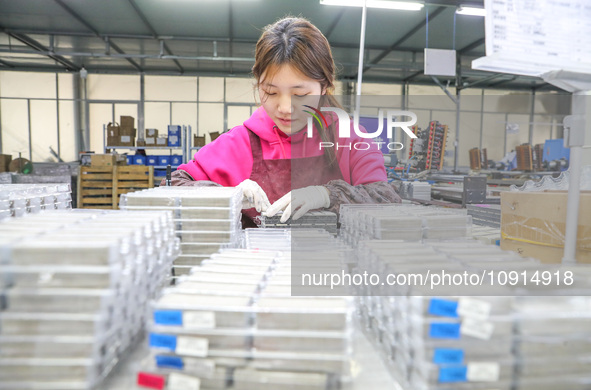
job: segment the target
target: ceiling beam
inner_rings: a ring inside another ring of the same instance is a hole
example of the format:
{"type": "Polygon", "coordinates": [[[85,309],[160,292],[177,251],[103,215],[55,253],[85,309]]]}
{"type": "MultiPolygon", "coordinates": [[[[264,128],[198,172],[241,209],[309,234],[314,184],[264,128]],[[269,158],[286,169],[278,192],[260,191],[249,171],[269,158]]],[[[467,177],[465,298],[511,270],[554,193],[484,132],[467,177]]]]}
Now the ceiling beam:
{"type": "MultiPolygon", "coordinates": [[[[75,19],[83,25],[88,29],[93,32],[96,37],[103,39],[98,31],[83,18],[61,0],[53,0],[75,19]]],[[[138,71],[143,72],[142,68],[133,60],[129,58],[126,58],[127,61],[135,67],[138,71]]],[[[110,45],[120,54],[124,54],[126,53],[117,46],[117,45],[110,41],[110,45]]]]}
{"type": "MultiPolygon", "coordinates": [[[[154,39],[158,39],[158,35],[157,33],[148,20],[137,4],[134,0],[128,0],[135,12],[145,25],[148,29],[152,35],[154,39]]],[[[181,75],[184,71],[183,67],[180,64],[177,59],[173,59],[173,61],[181,73],[181,75]]],[[[174,55],[168,45],[163,41],[163,47],[166,52],[170,55],[174,55]]]]}
{"type": "Polygon", "coordinates": [[[333,21],[324,34],[327,39],[328,39],[340,21],[346,10],[346,7],[342,7],[342,8],[333,21]]]}
{"type": "Polygon", "coordinates": [[[467,52],[485,43],[485,39],[484,37],[477,40],[476,40],[459,50],[459,53],[462,54],[467,52]]]}
{"type": "MultiPolygon", "coordinates": [[[[115,38],[118,39],[146,39],[151,40],[155,37],[151,35],[135,34],[102,34],[98,35],[94,33],[57,31],[21,29],[15,29],[11,28],[4,31],[9,32],[25,34],[63,36],[100,37],[102,40],[115,38]]],[[[211,42],[215,41],[220,42],[231,42],[245,44],[256,44],[257,41],[252,39],[243,39],[234,37],[230,38],[218,37],[212,37],[208,38],[204,37],[174,36],[157,36],[156,39],[166,41],[196,41],[211,42]]],[[[359,44],[335,42],[330,42],[331,47],[335,48],[352,49],[359,50],[359,44]]],[[[402,52],[423,53],[422,49],[419,50],[402,46],[400,46],[391,51],[402,52]]],[[[366,43],[365,48],[371,50],[379,50],[381,51],[388,50],[391,46],[379,45],[372,45],[366,43]]],[[[462,51],[468,51],[464,47],[462,51]]]]}
{"type": "Polygon", "coordinates": [[[20,34],[8,32],[5,31],[3,27],[0,26],[0,31],[4,32],[9,36],[13,38],[30,47],[36,51],[29,54],[37,54],[44,55],[52,59],[63,66],[70,71],[78,71],[79,69],[76,65],[63,57],[55,54],[46,47],[40,43],[35,40],[24,34],[20,34]]]}
{"type": "Polygon", "coordinates": [[[544,82],[542,83],[537,85],[532,88],[536,91],[538,91],[540,90],[554,85],[544,82]]]}
{"type": "Polygon", "coordinates": [[[461,86],[457,88],[462,89],[472,88],[477,85],[488,82],[490,81],[498,78],[504,76],[504,74],[493,74],[493,75],[479,79],[473,82],[472,82],[465,86],[461,86]]]}
{"type": "MultiPolygon", "coordinates": [[[[174,59],[194,61],[217,61],[254,62],[254,57],[240,57],[188,56],[184,56],[174,55],[174,56],[154,54],[129,54],[125,53],[121,54],[109,54],[102,52],[81,52],[59,51],[54,53],[63,56],[97,58],[120,58],[129,60],[130,59],[174,59]]],[[[47,55],[52,53],[46,50],[44,51],[35,51],[27,49],[18,49],[4,48],[0,44],[0,53],[33,54],[37,54],[41,53],[47,55]]],[[[118,49],[117,45],[111,44],[114,48],[118,49]]]]}
{"type": "Polygon", "coordinates": [[[0,59],[0,64],[3,66],[10,68],[14,68],[14,65],[11,64],[5,61],[0,59]]]}
{"type": "MultiPolygon", "coordinates": [[[[488,85],[489,88],[494,87],[496,87],[505,83],[514,81],[515,80],[519,77],[517,76],[513,76],[511,77],[488,85]]],[[[532,86],[528,87],[531,88],[531,87],[532,86]]]]}
{"type": "Polygon", "coordinates": [[[418,76],[423,74],[424,72],[424,70],[420,70],[413,73],[402,80],[402,81],[407,82],[411,81],[413,79],[418,76]]]}
{"type": "MultiPolygon", "coordinates": [[[[233,1],[229,1],[229,13],[228,17],[229,21],[228,26],[229,48],[229,56],[232,57],[233,55],[233,38],[234,34],[233,27],[234,20],[233,13],[233,1]]],[[[233,73],[233,64],[231,61],[230,66],[230,72],[233,73]]]]}
{"type": "MultiPolygon", "coordinates": [[[[377,64],[404,42],[415,34],[429,22],[431,21],[443,12],[447,8],[443,7],[438,7],[435,11],[431,13],[421,22],[417,24],[403,36],[395,42],[387,49],[382,52],[369,62],[371,64],[377,64]]],[[[366,66],[363,68],[363,72],[365,72],[370,68],[366,66]]]]}

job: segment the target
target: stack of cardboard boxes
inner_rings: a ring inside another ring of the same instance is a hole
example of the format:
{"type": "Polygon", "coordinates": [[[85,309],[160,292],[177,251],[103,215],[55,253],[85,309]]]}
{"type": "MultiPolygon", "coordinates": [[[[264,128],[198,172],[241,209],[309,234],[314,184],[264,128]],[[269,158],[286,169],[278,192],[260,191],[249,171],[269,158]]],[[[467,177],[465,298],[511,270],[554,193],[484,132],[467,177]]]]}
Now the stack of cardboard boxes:
{"type": "Polygon", "coordinates": [[[138,139],[138,146],[157,147],[181,147],[181,126],[177,125],[168,125],[168,134],[160,135],[157,134],[159,133],[158,129],[152,128],[145,128],[145,137],[142,139],[138,139]]]}
{"type": "Polygon", "coordinates": [[[12,155],[0,154],[0,172],[8,172],[10,163],[12,160],[12,155]]]}
{"type": "Polygon", "coordinates": [[[134,118],[130,116],[120,116],[120,124],[114,123],[109,123],[107,126],[107,146],[127,146],[131,147],[135,146],[136,131],[137,131],[134,127],[134,118]]]}

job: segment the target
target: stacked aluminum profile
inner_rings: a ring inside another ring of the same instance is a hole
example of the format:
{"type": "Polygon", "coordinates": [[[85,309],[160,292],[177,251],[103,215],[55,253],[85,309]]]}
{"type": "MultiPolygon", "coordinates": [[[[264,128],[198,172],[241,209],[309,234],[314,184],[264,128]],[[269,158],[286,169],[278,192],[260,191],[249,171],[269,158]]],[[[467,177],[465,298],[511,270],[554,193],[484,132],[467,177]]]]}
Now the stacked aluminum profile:
{"type": "Polygon", "coordinates": [[[0,389],[45,389],[49,390],[78,389],[92,389],[105,378],[143,329],[149,300],[154,298],[165,284],[174,258],[178,255],[179,243],[174,234],[172,217],[166,212],[85,211],[56,211],[5,220],[0,226],[0,389]]]}
{"type": "MultiPolygon", "coordinates": [[[[173,389],[206,389],[275,390],[290,389],[323,390],[340,388],[349,371],[351,317],[352,313],[351,301],[343,298],[290,297],[291,267],[289,253],[275,251],[279,247],[286,248],[291,246],[291,231],[276,229],[253,229],[246,232],[247,247],[255,241],[256,248],[224,250],[191,270],[191,274],[178,279],[178,285],[165,291],[164,295],[153,304],[154,312],[149,341],[152,352],[138,375],[138,385],[146,388],[173,389]],[[265,239],[269,246],[261,245],[265,239]]],[[[335,240],[326,232],[322,232],[325,238],[335,240]]]]}
{"type": "Polygon", "coordinates": [[[360,240],[375,239],[413,241],[420,241],[424,239],[449,239],[461,237],[470,237],[472,225],[471,216],[467,215],[466,210],[458,209],[447,209],[406,204],[388,204],[384,205],[372,204],[343,204],[340,210],[340,217],[341,223],[340,236],[344,241],[353,246],[360,240]]]}
{"type": "Polygon", "coordinates": [[[500,205],[483,204],[481,205],[466,205],[467,213],[472,216],[473,222],[475,225],[486,226],[500,229],[501,223],[501,209],[500,205]]]}
{"type": "Polygon", "coordinates": [[[242,193],[240,189],[229,187],[160,187],[122,195],[120,208],[130,210],[165,210],[172,211],[177,233],[181,240],[181,255],[175,260],[173,272],[175,276],[188,274],[192,266],[198,265],[222,247],[237,247],[239,244],[241,225],[242,193]]]}
{"type": "MultiPolygon", "coordinates": [[[[435,290],[415,284],[387,287],[381,285],[369,286],[359,292],[359,312],[367,333],[380,351],[387,365],[404,389],[421,390],[521,389],[525,390],[566,388],[581,390],[587,388],[591,375],[585,367],[591,354],[591,301],[589,297],[551,296],[565,293],[558,287],[549,287],[545,290],[530,286],[531,278],[526,284],[519,277],[525,270],[530,277],[543,267],[534,260],[520,258],[517,254],[475,241],[448,241],[425,243],[374,240],[360,243],[358,248],[359,264],[358,272],[376,273],[384,277],[388,275],[424,275],[445,270],[449,273],[461,274],[466,271],[480,275],[485,271],[495,270],[497,276],[516,271],[514,283],[493,287],[478,287],[468,290],[457,287],[441,287],[435,290]],[[482,295],[463,295],[467,291],[480,291],[482,295]]],[[[589,292],[590,272],[585,269],[578,269],[576,291],[589,292]]]]}
{"type": "Polygon", "coordinates": [[[38,213],[43,210],[67,209],[71,209],[71,189],[69,184],[0,184],[0,220],[10,217],[19,217],[29,213],[38,213]]]}
{"type": "Polygon", "coordinates": [[[474,239],[490,245],[499,245],[501,238],[501,233],[500,228],[491,227],[485,226],[481,226],[474,224],[472,228],[472,236],[474,239]]]}
{"type": "Polygon", "coordinates": [[[315,211],[310,211],[297,220],[289,219],[283,223],[280,221],[281,213],[272,217],[268,217],[263,214],[258,217],[261,228],[268,228],[283,229],[287,228],[298,229],[324,229],[336,237],[337,231],[337,215],[333,212],[322,210],[315,211]]]}
{"type": "Polygon", "coordinates": [[[427,182],[413,181],[415,182],[400,182],[400,194],[403,199],[415,199],[429,201],[431,200],[431,185],[427,182]]]}

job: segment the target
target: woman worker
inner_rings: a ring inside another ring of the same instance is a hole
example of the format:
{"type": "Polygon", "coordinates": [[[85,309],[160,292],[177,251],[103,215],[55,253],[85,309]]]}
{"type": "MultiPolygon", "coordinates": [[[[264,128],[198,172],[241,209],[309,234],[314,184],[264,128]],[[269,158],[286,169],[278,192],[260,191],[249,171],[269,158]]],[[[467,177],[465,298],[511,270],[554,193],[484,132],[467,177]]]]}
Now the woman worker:
{"type": "Polygon", "coordinates": [[[332,116],[325,110],[323,121],[317,120],[311,133],[307,129],[310,115],[302,113],[321,106],[340,107],[333,95],[335,67],[329,43],[321,31],[305,19],[288,17],[266,27],[256,46],[255,63],[252,68],[262,105],[241,125],[233,128],[199,150],[191,161],[182,165],[173,173],[172,185],[187,186],[201,186],[216,185],[240,187],[244,192],[243,213],[252,219],[261,211],[270,217],[282,211],[281,223],[291,217],[297,219],[310,210],[327,209],[337,212],[341,203],[381,203],[400,202],[400,197],[388,183],[382,153],[379,149],[358,150],[353,147],[332,148],[321,146],[349,144],[367,140],[355,135],[347,139],[338,138],[336,115],[332,116]]]}

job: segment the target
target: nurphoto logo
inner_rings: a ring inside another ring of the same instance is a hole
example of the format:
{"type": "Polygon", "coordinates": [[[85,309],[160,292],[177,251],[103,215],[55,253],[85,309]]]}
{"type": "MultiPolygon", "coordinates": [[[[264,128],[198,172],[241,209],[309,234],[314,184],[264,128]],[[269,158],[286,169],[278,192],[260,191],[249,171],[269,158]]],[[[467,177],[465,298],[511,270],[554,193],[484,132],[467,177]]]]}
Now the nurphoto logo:
{"type": "MultiPolygon", "coordinates": [[[[321,107],[319,110],[311,106],[304,105],[313,111],[303,111],[311,115],[307,120],[307,134],[308,138],[313,138],[313,117],[320,127],[326,129],[329,125],[327,119],[321,112],[333,111],[338,117],[338,139],[345,139],[351,138],[351,127],[357,136],[364,139],[382,139],[382,135],[384,131],[384,113],[386,116],[386,139],[392,139],[393,135],[393,129],[397,127],[401,128],[410,138],[417,138],[410,128],[417,122],[417,116],[413,112],[387,109],[378,109],[378,128],[372,132],[366,132],[362,131],[359,125],[359,113],[354,111],[353,126],[351,126],[351,119],[346,111],[340,108],[334,107],[321,107]],[[403,118],[410,118],[410,120],[400,120],[403,118]]],[[[371,142],[359,141],[353,143],[325,142],[319,142],[319,149],[328,148],[344,149],[367,150],[374,146],[379,149],[387,142],[377,141],[371,142]]],[[[403,150],[404,146],[401,142],[389,142],[386,147],[391,151],[403,150]]]]}

